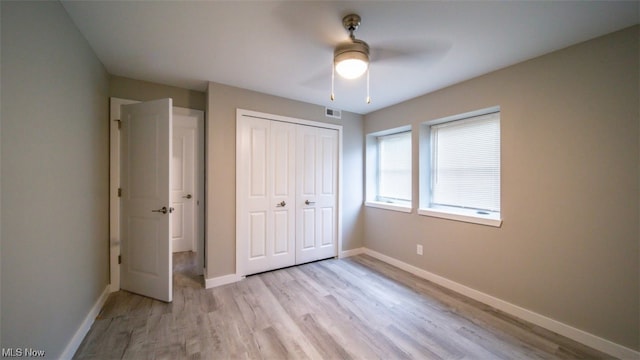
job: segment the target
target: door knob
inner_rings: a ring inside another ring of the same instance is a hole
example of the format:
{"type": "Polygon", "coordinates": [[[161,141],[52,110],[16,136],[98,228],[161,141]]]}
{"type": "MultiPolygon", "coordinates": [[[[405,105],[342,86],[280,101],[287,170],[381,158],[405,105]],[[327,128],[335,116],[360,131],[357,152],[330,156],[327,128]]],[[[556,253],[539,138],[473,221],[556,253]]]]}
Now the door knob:
{"type": "Polygon", "coordinates": [[[307,205],[311,205],[316,203],[317,202],[312,202],[308,200],[306,200],[305,203],[307,205]]]}
{"type": "Polygon", "coordinates": [[[281,202],[276,204],[276,207],[284,207],[286,206],[286,202],[284,201],[281,202]]]}
{"type": "Polygon", "coordinates": [[[185,195],[187,196],[183,196],[183,198],[190,199],[192,198],[192,195],[190,194],[185,195]]]}
{"type": "MultiPolygon", "coordinates": [[[[153,212],[157,212],[165,214],[170,211],[166,208],[168,207],[162,207],[161,209],[153,210],[151,211],[153,212]]],[[[173,210],[172,208],[171,210],[173,210]]]]}

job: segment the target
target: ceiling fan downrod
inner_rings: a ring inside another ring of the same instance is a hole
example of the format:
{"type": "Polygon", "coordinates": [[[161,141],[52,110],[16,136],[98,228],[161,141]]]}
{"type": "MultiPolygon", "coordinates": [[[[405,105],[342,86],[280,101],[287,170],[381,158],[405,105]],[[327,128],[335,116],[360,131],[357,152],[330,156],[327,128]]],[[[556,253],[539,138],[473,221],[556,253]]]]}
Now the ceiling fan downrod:
{"type": "Polygon", "coordinates": [[[357,30],[361,23],[361,18],[359,15],[355,14],[348,14],[350,15],[346,15],[343,19],[343,24],[344,28],[348,31],[350,35],[349,35],[352,40],[355,40],[355,37],[354,32],[357,30]]]}

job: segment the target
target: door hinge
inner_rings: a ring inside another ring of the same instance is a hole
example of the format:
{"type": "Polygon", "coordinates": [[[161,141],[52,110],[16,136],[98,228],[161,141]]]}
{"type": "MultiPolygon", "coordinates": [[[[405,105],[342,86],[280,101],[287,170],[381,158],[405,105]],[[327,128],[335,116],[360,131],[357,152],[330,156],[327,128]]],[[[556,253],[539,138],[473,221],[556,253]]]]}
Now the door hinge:
{"type": "Polygon", "coordinates": [[[117,122],[118,129],[121,129],[122,123],[123,122],[119,119],[115,119],[114,121],[117,122]]]}
{"type": "Polygon", "coordinates": [[[122,261],[121,256],[122,255],[118,255],[118,264],[121,264],[122,261]]]}
{"type": "Polygon", "coordinates": [[[123,196],[122,195],[122,188],[118,188],[117,195],[119,197],[123,196]]]}

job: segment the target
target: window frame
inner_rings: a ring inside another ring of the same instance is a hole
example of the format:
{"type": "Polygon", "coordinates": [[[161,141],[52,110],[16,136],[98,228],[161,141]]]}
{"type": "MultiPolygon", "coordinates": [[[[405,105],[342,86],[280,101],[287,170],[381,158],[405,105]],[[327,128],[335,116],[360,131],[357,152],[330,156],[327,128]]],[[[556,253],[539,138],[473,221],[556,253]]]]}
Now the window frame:
{"type": "MultiPolygon", "coordinates": [[[[417,212],[420,215],[432,217],[497,227],[501,227],[502,223],[502,206],[499,212],[491,212],[487,214],[480,213],[481,209],[470,209],[436,205],[432,204],[432,179],[431,168],[433,160],[432,153],[432,143],[431,128],[432,126],[454,121],[465,120],[494,113],[500,114],[501,110],[499,106],[496,106],[479,110],[423,122],[420,126],[419,140],[419,206],[417,212]]],[[[502,200],[502,187],[500,187],[500,196],[502,200]]],[[[500,141],[502,144],[502,134],[500,134],[500,141]]],[[[502,166],[500,172],[502,176],[502,166]]]]}
{"type": "MultiPolygon", "coordinates": [[[[379,197],[379,175],[380,155],[379,138],[381,137],[404,133],[409,133],[411,143],[413,142],[411,125],[403,126],[367,134],[366,139],[365,183],[366,189],[365,206],[408,213],[412,213],[413,189],[413,159],[411,159],[411,179],[410,192],[412,199],[408,201],[398,199],[379,197]]],[[[412,154],[409,155],[413,158],[412,154]]]]}

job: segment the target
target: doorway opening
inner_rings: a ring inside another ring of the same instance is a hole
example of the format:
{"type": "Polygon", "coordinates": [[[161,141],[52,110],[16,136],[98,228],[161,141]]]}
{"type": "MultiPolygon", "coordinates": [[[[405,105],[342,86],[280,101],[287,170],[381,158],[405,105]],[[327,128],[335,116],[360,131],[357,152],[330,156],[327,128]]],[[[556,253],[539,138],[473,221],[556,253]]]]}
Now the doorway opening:
{"type": "MultiPolygon", "coordinates": [[[[170,144],[176,143],[176,146],[170,146],[170,201],[168,208],[171,224],[169,253],[165,256],[174,258],[181,252],[185,252],[184,256],[189,256],[193,263],[193,272],[197,275],[203,275],[205,264],[205,238],[204,229],[205,209],[204,176],[205,172],[204,153],[204,111],[175,107],[171,107],[172,120],[170,144]]],[[[121,221],[122,192],[121,185],[121,134],[119,129],[121,113],[121,106],[140,103],[137,101],[115,98],[111,98],[110,113],[110,230],[109,240],[111,292],[121,289],[121,221]]]]}

